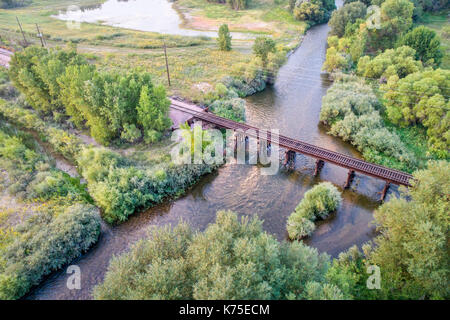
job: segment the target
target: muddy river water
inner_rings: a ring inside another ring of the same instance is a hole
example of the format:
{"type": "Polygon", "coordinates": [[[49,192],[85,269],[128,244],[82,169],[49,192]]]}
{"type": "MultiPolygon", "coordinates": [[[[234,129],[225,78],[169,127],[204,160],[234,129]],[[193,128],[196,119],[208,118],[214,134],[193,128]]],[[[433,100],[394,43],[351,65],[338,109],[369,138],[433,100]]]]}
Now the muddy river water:
{"type": "MultiPolygon", "coordinates": [[[[183,197],[134,215],[127,222],[115,227],[104,225],[102,235],[97,245],[75,262],[81,269],[81,290],[69,290],[66,286],[67,276],[65,269],[51,276],[30,294],[27,298],[36,299],[90,299],[93,287],[103,280],[110,258],[114,255],[120,254],[136,241],[146,236],[150,226],[158,226],[177,223],[181,217],[195,228],[202,230],[215,220],[216,211],[224,209],[232,210],[241,215],[258,216],[264,220],[263,228],[280,241],[287,241],[286,224],[287,219],[307,190],[321,181],[329,181],[339,186],[344,185],[348,171],[326,163],[318,178],[313,177],[314,160],[303,156],[298,155],[296,159],[296,170],[290,171],[281,168],[277,175],[261,176],[258,166],[227,164],[214,173],[204,178],[183,197]]],[[[319,124],[319,116],[322,98],[330,84],[329,78],[320,71],[325,57],[326,39],[329,29],[328,25],[318,25],[308,31],[301,45],[289,58],[287,62],[280,70],[274,85],[263,92],[247,98],[247,120],[250,124],[262,127],[279,129],[282,134],[349,155],[361,157],[352,146],[326,134],[326,129],[319,124]]],[[[312,236],[304,241],[308,244],[333,256],[355,244],[360,245],[374,237],[375,231],[371,224],[373,211],[378,205],[379,191],[383,188],[384,182],[371,178],[357,175],[351,189],[343,191],[343,205],[337,212],[327,219],[318,223],[318,227],[312,236]]]]}

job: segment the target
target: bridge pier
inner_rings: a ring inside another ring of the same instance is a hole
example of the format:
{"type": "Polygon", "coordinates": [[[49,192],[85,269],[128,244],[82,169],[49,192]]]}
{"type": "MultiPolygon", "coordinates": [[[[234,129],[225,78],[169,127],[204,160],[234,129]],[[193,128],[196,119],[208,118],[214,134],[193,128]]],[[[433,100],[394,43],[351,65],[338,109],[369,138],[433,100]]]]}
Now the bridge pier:
{"type": "Polygon", "coordinates": [[[289,167],[294,169],[295,165],[296,152],[291,150],[287,150],[285,153],[285,159],[284,164],[286,167],[289,163],[289,167]]]}
{"type": "Polygon", "coordinates": [[[324,165],[324,161],[322,160],[317,159],[316,162],[314,174],[314,176],[318,176],[320,173],[320,172],[324,165]]]}
{"type": "Polygon", "coordinates": [[[347,179],[345,185],[344,184],[344,189],[345,189],[349,188],[353,180],[355,175],[355,171],[353,170],[349,170],[348,173],[347,179]]]}
{"type": "Polygon", "coordinates": [[[238,144],[240,144],[244,143],[244,149],[245,151],[245,147],[248,140],[248,137],[240,133],[236,133],[235,131],[234,138],[234,150],[235,154],[237,152],[238,144]]]}
{"type": "Polygon", "coordinates": [[[386,181],[385,185],[382,191],[380,201],[384,201],[385,198],[388,190],[390,186],[390,182],[388,181],[386,181]]]}

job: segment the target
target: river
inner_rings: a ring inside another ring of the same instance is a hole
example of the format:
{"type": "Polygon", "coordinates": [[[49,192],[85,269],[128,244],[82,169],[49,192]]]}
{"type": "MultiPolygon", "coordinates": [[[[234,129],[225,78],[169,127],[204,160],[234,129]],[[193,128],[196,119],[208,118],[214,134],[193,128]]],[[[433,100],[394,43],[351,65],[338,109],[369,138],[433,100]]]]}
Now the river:
{"type": "MultiPolygon", "coordinates": [[[[269,176],[260,175],[258,166],[227,164],[214,173],[206,177],[182,197],[133,216],[126,222],[119,226],[111,227],[104,224],[100,240],[91,250],[75,262],[81,269],[81,290],[70,290],[66,288],[67,275],[64,270],[52,275],[30,294],[27,298],[34,299],[90,299],[93,287],[102,281],[111,257],[121,253],[136,241],[146,236],[150,226],[175,225],[181,217],[196,229],[204,230],[208,224],[214,222],[216,211],[224,209],[232,210],[242,215],[252,216],[257,215],[264,220],[263,228],[281,241],[287,241],[286,224],[287,219],[307,190],[321,181],[330,181],[339,186],[344,185],[348,171],[326,163],[318,178],[313,177],[314,160],[298,155],[296,161],[296,170],[290,171],[281,169],[277,175],[269,176]]],[[[263,92],[247,98],[247,120],[250,124],[268,128],[278,128],[282,134],[356,157],[360,157],[359,153],[350,145],[326,134],[326,129],[319,124],[319,116],[322,98],[331,83],[320,69],[325,58],[326,40],[329,29],[328,25],[318,25],[308,31],[301,45],[289,58],[286,64],[281,68],[274,84],[263,92]]],[[[371,224],[373,211],[378,205],[379,192],[383,187],[385,182],[368,177],[357,175],[351,189],[343,191],[343,205],[337,212],[327,219],[318,223],[317,229],[311,237],[305,240],[307,244],[336,257],[339,253],[355,244],[359,246],[374,237],[375,231],[371,224]]]]}

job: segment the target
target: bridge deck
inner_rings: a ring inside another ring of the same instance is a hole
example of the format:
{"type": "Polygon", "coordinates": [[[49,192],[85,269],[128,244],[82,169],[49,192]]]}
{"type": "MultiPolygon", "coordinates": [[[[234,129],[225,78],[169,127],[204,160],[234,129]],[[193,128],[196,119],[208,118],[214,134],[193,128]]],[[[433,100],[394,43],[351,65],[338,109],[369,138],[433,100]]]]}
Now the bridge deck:
{"type": "MultiPolygon", "coordinates": [[[[409,181],[414,178],[409,174],[398,170],[387,168],[383,166],[374,164],[358,159],[336,152],[325,149],[302,141],[279,135],[279,146],[283,148],[297,152],[327,162],[374,177],[379,178],[391,183],[399,185],[410,186],[409,181]]],[[[258,138],[259,128],[220,117],[211,113],[205,112],[200,112],[190,104],[171,99],[172,104],[171,107],[177,110],[192,114],[196,118],[212,123],[220,127],[235,130],[253,130],[256,134],[246,134],[258,138]]],[[[270,141],[270,135],[268,140],[270,141]]]]}

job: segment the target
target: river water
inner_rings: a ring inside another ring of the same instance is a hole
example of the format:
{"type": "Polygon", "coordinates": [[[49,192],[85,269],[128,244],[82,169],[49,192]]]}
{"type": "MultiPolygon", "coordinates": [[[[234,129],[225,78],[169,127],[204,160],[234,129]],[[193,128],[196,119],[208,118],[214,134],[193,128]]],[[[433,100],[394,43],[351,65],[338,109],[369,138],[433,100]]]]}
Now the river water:
{"type": "MultiPolygon", "coordinates": [[[[93,287],[103,280],[110,258],[126,250],[131,244],[147,235],[149,226],[175,225],[181,217],[195,228],[201,230],[214,221],[216,211],[224,209],[232,210],[242,215],[252,216],[257,215],[264,220],[263,228],[281,241],[287,241],[286,224],[287,219],[307,190],[321,181],[329,181],[339,186],[344,185],[348,171],[326,163],[318,178],[312,176],[314,169],[314,160],[297,154],[296,170],[290,171],[281,168],[277,175],[269,176],[261,175],[258,166],[227,164],[214,173],[206,177],[182,197],[133,216],[120,226],[112,227],[105,225],[99,242],[89,252],[73,263],[81,268],[81,290],[69,290],[66,286],[67,276],[64,270],[54,274],[45,281],[26,298],[35,299],[90,299],[93,287]]],[[[301,45],[289,58],[287,62],[280,70],[274,85],[263,92],[247,98],[247,122],[261,127],[279,129],[282,134],[356,157],[361,157],[352,146],[326,134],[326,129],[319,124],[319,116],[322,98],[330,84],[329,79],[320,70],[325,57],[326,39],[329,29],[326,24],[310,28],[301,45]]],[[[384,182],[371,178],[357,175],[350,190],[343,190],[343,205],[337,212],[327,219],[318,223],[316,231],[305,242],[323,252],[327,252],[334,257],[354,244],[359,246],[375,236],[374,226],[370,225],[373,210],[379,205],[378,198],[384,182]]]]}

